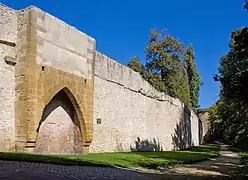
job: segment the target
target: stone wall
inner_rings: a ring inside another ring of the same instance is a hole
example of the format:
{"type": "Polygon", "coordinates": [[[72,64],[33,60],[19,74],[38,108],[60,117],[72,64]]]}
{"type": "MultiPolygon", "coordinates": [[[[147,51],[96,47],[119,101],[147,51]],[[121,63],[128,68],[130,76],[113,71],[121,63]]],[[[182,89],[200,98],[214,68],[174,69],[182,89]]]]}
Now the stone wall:
{"type": "Polygon", "coordinates": [[[207,141],[211,141],[211,124],[209,122],[209,114],[208,109],[199,109],[198,112],[199,119],[202,121],[202,130],[203,132],[202,141],[209,142],[207,141]]]}
{"type": "Polygon", "coordinates": [[[17,15],[15,11],[5,6],[0,3],[0,138],[0,151],[13,151],[15,148],[15,109],[14,105],[15,99],[15,78],[14,67],[16,55],[17,30],[17,15]]]}
{"type": "MultiPolygon", "coordinates": [[[[0,5],[0,13],[1,17],[0,22],[0,73],[1,81],[0,85],[1,89],[0,94],[1,98],[0,111],[2,114],[0,124],[0,139],[1,151],[18,151],[33,152],[35,149],[37,137],[39,141],[44,134],[51,134],[51,128],[43,128],[39,137],[38,130],[42,119],[42,115],[52,99],[62,90],[65,91],[78,118],[82,145],[86,153],[92,140],[93,128],[93,114],[94,68],[95,40],[90,37],[53,16],[37,8],[32,6],[19,11],[15,11],[1,4],[0,5]]],[[[73,122],[65,124],[68,126],[67,137],[71,136],[71,129],[73,122]]],[[[60,110],[53,113],[61,117],[65,117],[64,111],[60,110]]],[[[53,131],[59,130],[58,126],[55,126],[53,131]]],[[[38,153],[44,148],[38,148],[38,153]]],[[[59,143],[55,150],[60,148],[59,143]]],[[[68,118],[63,119],[68,122],[68,118]]]]}
{"type": "Polygon", "coordinates": [[[191,114],[191,123],[192,137],[192,141],[193,145],[199,145],[201,142],[201,137],[202,135],[200,133],[202,127],[201,127],[202,125],[197,115],[193,112],[191,114]]]}
{"type": "Polygon", "coordinates": [[[96,52],[95,68],[94,115],[94,121],[93,140],[91,146],[91,152],[119,151],[142,150],[169,150],[188,147],[192,145],[199,145],[198,117],[191,111],[186,108],[179,100],[166,95],[157,91],[137,73],[124,66],[103,54],[96,52]]]}
{"type": "Polygon", "coordinates": [[[54,96],[54,97],[46,107],[44,110],[40,124],[38,128],[39,133],[37,139],[35,149],[35,153],[50,154],[83,154],[83,143],[81,137],[81,130],[77,115],[72,103],[63,89],[58,94],[54,96]]]}
{"type": "Polygon", "coordinates": [[[37,15],[37,63],[45,66],[49,66],[89,79],[91,79],[92,73],[92,65],[95,40],[87,35],[78,30],[55,17],[37,8],[35,8],[37,15]]]}
{"type": "Polygon", "coordinates": [[[185,148],[199,144],[200,125],[198,117],[180,101],[157,91],[137,73],[107,56],[96,51],[96,43],[94,39],[53,16],[37,8],[32,6],[20,11],[15,11],[5,6],[0,4],[0,114],[0,151],[20,151],[41,153],[70,154],[76,154],[89,151],[94,152],[142,150],[168,150],[185,148]],[[63,145],[69,147],[64,149],[63,145]]]}

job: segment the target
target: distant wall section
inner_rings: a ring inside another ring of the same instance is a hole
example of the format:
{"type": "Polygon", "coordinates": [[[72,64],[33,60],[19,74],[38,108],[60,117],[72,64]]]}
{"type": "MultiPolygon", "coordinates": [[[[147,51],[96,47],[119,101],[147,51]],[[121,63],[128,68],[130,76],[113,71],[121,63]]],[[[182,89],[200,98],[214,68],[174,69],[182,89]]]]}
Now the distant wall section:
{"type": "Polygon", "coordinates": [[[200,119],[202,122],[202,141],[203,141],[207,142],[211,140],[211,125],[209,121],[209,114],[208,109],[199,109],[198,111],[198,115],[200,119]]]}

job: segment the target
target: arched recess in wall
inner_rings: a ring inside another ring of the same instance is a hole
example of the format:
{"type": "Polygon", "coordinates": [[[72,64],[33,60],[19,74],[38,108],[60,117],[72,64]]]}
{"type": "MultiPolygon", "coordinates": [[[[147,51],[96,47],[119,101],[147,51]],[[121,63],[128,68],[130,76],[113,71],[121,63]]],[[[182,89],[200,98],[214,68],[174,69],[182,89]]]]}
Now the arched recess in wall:
{"type": "Polygon", "coordinates": [[[50,154],[79,154],[83,153],[84,135],[85,130],[84,127],[85,127],[83,119],[83,113],[78,104],[75,98],[69,89],[65,87],[57,92],[48,103],[43,110],[42,116],[40,120],[39,125],[37,129],[37,137],[35,149],[35,153],[50,154]]]}

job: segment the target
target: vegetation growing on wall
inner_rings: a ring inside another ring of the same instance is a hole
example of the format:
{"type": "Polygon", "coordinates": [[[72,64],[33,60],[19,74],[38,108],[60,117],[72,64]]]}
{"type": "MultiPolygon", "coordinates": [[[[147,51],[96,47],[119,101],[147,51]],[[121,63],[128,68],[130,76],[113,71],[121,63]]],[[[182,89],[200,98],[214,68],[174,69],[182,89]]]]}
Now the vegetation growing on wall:
{"type": "Polygon", "coordinates": [[[146,61],[145,65],[142,65],[138,57],[133,58],[127,65],[135,71],[140,73],[142,77],[158,90],[167,94],[173,97],[179,98],[182,101],[189,107],[198,108],[199,94],[201,84],[201,80],[200,75],[196,68],[195,61],[195,55],[194,50],[192,45],[186,48],[184,44],[179,40],[164,31],[160,31],[153,29],[151,31],[149,41],[145,51],[146,55],[146,61]]]}

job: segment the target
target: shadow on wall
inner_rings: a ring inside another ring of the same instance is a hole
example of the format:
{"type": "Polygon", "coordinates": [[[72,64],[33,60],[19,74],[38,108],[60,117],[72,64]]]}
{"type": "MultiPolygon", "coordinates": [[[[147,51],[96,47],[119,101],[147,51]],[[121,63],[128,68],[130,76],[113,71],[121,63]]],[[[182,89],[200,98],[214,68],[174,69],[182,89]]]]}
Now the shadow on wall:
{"type": "Polygon", "coordinates": [[[172,141],[174,148],[174,150],[179,150],[188,148],[194,145],[192,141],[191,121],[191,114],[190,110],[186,107],[184,107],[184,109],[181,115],[180,120],[178,125],[177,123],[174,134],[170,135],[172,136],[172,141]]]}
{"type": "Polygon", "coordinates": [[[155,140],[157,139],[153,138],[153,140],[149,140],[145,139],[146,140],[140,140],[139,136],[135,142],[135,147],[130,146],[130,148],[132,152],[141,151],[163,151],[163,149],[159,142],[155,140]]]}
{"type": "Polygon", "coordinates": [[[199,135],[198,139],[199,137],[199,144],[202,144],[204,142],[203,137],[203,125],[202,120],[198,119],[198,125],[199,135]]]}

